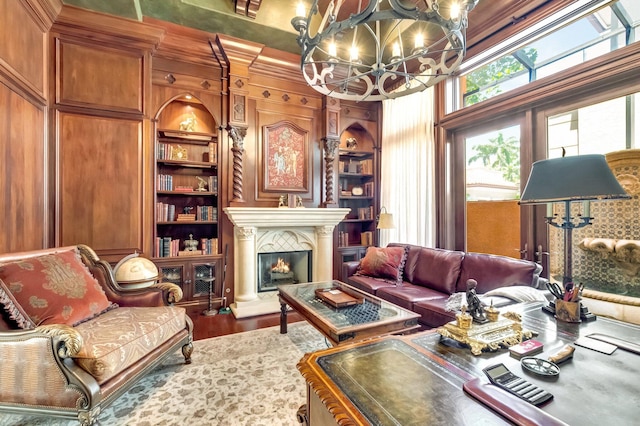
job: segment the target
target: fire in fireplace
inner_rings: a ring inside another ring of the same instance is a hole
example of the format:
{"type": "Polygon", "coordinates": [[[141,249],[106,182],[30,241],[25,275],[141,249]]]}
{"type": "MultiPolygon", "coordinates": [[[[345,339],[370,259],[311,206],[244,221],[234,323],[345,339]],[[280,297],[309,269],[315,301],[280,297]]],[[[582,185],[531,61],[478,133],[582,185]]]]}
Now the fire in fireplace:
{"type": "Polygon", "coordinates": [[[311,273],[311,259],[310,255],[311,251],[292,251],[288,252],[280,252],[258,253],[258,292],[272,291],[277,290],[277,286],[283,284],[305,283],[310,281],[311,273]]]}

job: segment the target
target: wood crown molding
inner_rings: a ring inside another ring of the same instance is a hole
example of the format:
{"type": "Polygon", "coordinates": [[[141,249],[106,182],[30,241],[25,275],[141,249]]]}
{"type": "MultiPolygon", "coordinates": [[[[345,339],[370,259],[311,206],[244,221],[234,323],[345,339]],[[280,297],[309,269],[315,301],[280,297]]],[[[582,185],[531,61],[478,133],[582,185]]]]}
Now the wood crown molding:
{"type": "Polygon", "coordinates": [[[33,16],[35,22],[39,24],[40,28],[43,32],[48,32],[51,28],[63,7],[62,0],[20,0],[26,10],[33,16]]]}
{"type": "Polygon", "coordinates": [[[200,65],[220,67],[219,61],[214,57],[209,43],[213,35],[204,31],[191,28],[152,18],[144,17],[142,22],[164,30],[164,36],[160,43],[154,56],[162,57],[168,59],[200,65]]]}
{"type": "Polygon", "coordinates": [[[71,35],[107,44],[117,44],[119,48],[125,46],[136,49],[155,51],[165,35],[165,29],[138,21],[107,14],[91,11],[73,6],[65,5],[53,26],[52,31],[67,35],[71,35]]]}

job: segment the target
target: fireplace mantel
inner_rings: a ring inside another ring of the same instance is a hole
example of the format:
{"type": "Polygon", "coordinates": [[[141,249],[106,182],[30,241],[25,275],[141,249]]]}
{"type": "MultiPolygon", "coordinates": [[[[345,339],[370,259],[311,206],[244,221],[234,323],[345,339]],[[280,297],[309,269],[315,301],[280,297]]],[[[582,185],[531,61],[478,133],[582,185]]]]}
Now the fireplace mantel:
{"type": "Polygon", "coordinates": [[[350,209],[346,208],[266,208],[244,207],[229,207],[224,209],[231,222],[236,226],[242,227],[273,228],[290,227],[292,224],[294,227],[313,226],[335,226],[349,213],[350,209]]]}
{"type": "Polygon", "coordinates": [[[249,207],[228,207],[223,209],[234,226],[234,302],[230,307],[236,318],[240,318],[278,312],[280,307],[276,291],[257,293],[257,254],[266,240],[272,242],[282,236],[303,242],[311,248],[313,269],[312,276],[313,281],[327,281],[333,279],[333,233],[335,226],[350,212],[349,208],[271,208],[249,207]]]}

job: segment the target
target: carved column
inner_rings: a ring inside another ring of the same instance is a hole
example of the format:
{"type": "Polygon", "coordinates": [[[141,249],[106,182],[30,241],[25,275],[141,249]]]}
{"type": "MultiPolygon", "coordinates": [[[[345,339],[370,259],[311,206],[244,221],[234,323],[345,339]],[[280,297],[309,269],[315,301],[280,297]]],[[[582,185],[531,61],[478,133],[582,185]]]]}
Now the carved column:
{"type": "Polygon", "coordinates": [[[315,227],[315,231],[317,242],[316,250],[315,253],[316,257],[313,269],[314,274],[313,281],[329,281],[333,279],[333,236],[334,226],[323,225],[315,227]]]}
{"type": "Polygon", "coordinates": [[[332,138],[326,137],[322,139],[324,151],[325,169],[325,206],[333,205],[337,204],[334,198],[335,189],[334,174],[334,166],[335,154],[340,142],[339,138],[332,138]]]}
{"type": "Polygon", "coordinates": [[[247,128],[227,125],[226,129],[233,141],[233,144],[231,150],[233,154],[233,193],[232,202],[244,202],[243,195],[243,165],[244,143],[244,137],[246,136],[247,128]]]}
{"type": "Polygon", "coordinates": [[[255,289],[256,277],[256,258],[254,249],[257,232],[257,228],[253,227],[235,227],[235,237],[236,249],[234,258],[235,266],[234,270],[236,275],[234,280],[237,284],[235,288],[234,300],[236,303],[243,302],[248,302],[257,299],[257,294],[255,289]]]}
{"type": "Polygon", "coordinates": [[[335,155],[340,143],[340,101],[334,98],[323,97],[324,127],[324,137],[322,138],[324,151],[325,171],[325,194],[324,207],[332,207],[338,204],[335,199],[334,165],[335,155]]]}

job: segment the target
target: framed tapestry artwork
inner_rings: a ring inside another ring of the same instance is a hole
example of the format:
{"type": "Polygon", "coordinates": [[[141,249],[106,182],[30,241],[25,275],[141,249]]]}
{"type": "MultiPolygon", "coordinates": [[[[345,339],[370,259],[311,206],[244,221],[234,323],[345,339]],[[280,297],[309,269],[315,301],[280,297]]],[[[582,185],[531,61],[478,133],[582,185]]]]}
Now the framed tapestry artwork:
{"type": "Polygon", "coordinates": [[[282,121],[269,126],[263,126],[263,140],[262,159],[264,192],[309,192],[309,182],[308,173],[309,169],[308,158],[308,132],[291,122],[282,121]]]}

